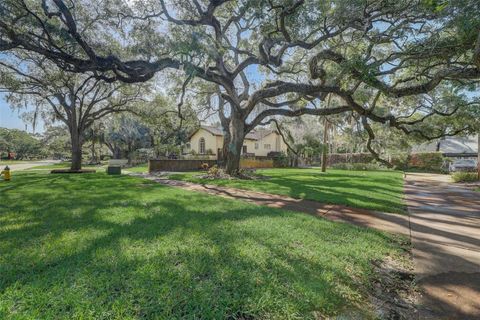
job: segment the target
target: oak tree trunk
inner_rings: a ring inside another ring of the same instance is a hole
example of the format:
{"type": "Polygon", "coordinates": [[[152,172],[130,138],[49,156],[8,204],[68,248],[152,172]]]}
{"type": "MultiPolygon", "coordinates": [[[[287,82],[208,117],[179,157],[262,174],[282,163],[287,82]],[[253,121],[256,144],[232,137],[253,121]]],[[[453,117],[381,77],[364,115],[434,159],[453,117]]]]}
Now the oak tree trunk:
{"type": "Polygon", "coordinates": [[[95,144],[93,140],[92,139],[91,150],[91,158],[90,162],[93,164],[99,163],[98,162],[98,161],[95,150],[95,144]]]}
{"type": "Polygon", "coordinates": [[[327,161],[328,145],[328,122],[326,118],[325,117],[324,124],[324,131],[322,153],[322,157],[321,170],[322,172],[326,172],[327,161]]]}
{"type": "Polygon", "coordinates": [[[70,170],[75,171],[81,170],[82,166],[82,138],[78,132],[77,130],[72,130],[71,133],[71,156],[72,160],[70,170]]]}
{"type": "Polygon", "coordinates": [[[221,153],[218,158],[221,160],[222,164],[225,165],[229,148],[231,141],[231,136],[229,127],[223,127],[224,134],[223,145],[221,151],[221,153]]]}
{"type": "Polygon", "coordinates": [[[132,164],[133,154],[133,145],[130,141],[127,146],[127,153],[128,165],[131,165],[132,164]]]}
{"type": "Polygon", "coordinates": [[[244,141],[245,136],[244,127],[244,123],[240,117],[232,115],[230,123],[229,131],[230,135],[230,140],[227,146],[225,157],[226,164],[225,165],[225,170],[227,174],[232,175],[238,175],[240,167],[240,163],[241,151],[244,141]]]}

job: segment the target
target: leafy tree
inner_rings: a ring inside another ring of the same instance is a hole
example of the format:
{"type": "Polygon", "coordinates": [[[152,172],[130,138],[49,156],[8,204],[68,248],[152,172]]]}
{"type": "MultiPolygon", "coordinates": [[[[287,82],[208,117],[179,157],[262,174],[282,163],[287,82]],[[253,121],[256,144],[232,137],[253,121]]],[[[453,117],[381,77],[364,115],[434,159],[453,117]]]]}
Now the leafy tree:
{"type": "Polygon", "coordinates": [[[175,1],[159,0],[143,1],[140,7],[129,1],[105,1],[78,0],[74,5],[64,0],[41,1],[3,0],[0,6],[3,18],[0,22],[0,50],[25,50],[38,53],[66,70],[82,73],[90,73],[109,82],[146,82],[159,72],[169,69],[187,76],[182,89],[199,79],[212,86],[218,97],[217,113],[227,133],[225,137],[226,169],[231,174],[238,172],[240,152],[245,135],[258,125],[273,117],[309,114],[321,116],[350,113],[362,124],[368,137],[366,147],[378,160],[382,160],[376,148],[373,123],[379,123],[406,134],[417,135],[427,139],[456,134],[466,129],[438,119],[451,116],[472,101],[461,92],[477,87],[480,76],[480,2],[476,0],[436,1],[425,0],[403,1],[337,0],[333,1],[313,0],[205,0],[175,1]],[[443,90],[454,92],[459,99],[455,105],[450,104],[443,90]],[[432,130],[429,124],[436,121],[441,124],[432,130]]]}
{"type": "Polygon", "coordinates": [[[198,119],[195,111],[188,105],[183,105],[181,109],[176,108],[174,102],[165,95],[157,95],[152,101],[144,102],[136,105],[136,113],[140,122],[147,127],[150,138],[150,146],[154,151],[155,157],[159,157],[162,155],[169,155],[171,152],[176,153],[180,145],[188,141],[188,134],[196,128],[198,123],[198,119]]]}
{"type": "Polygon", "coordinates": [[[113,154],[114,158],[121,158],[124,154],[128,160],[128,164],[131,164],[133,159],[134,153],[137,149],[150,146],[150,137],[148,128],[137,119],[133,117],[127,117],[124,115],[120,115],[116,117],[113,117],[107,122],[107,126],[105,132],[105,143],[113,154]]]}
{"type": "MultiPolygon", "coordinates": [[[[101,121],[94,122],[86,131],[84,135],[85,142],[91,144],[87,147],[90,151],[90,159],[89,164],[99,164],[102,157],[102,148],[105,142],[105,127],[104,123],[100,120],[101,121]]],[[[108,121],[108,118],[104,120],[108,121]]]]}
{"type": "Polygon", "coordinates": [[[71,140],[69,137],[69,132],[67,126],[57,126],[47,125],[44,132],[42,133],[42,137],[41,141],[45,148],[48,155],[55,159],[61,159],[66,158],[71,156],[71,140]]]}
{"type": "Polygon", "coordinates": [[[15,159],[20,160],[33,158],[37,158],[42,156],[42,145],[40,141],[36,138],[30,134],[24,131],[16,129],[12,129],[0,128],[0,153],[8,153],[13,152],[15,155],[15,159]]]}
{"type": "Polygon", "coordinates": [[[21,54],[10,54],[7,60],[0,62],[0,70],[2,74],[0,86],[8,91],[7,99],[13,104],[20,108],[27,102],[37,106],[36,114],[49,118],[53,118],[53,122],[60,121],[67,126],[70,138],[72,163],[71,170],[81,170],[82,150],[85,139],[84,135],[94,122],[110,114],[125,111],[130,111],[134,102],[138,99],[140,91],[139,87],[128,86],[121,83],[112,84],[90,75],[68,73],[58,68],[50,62],[37,56],[21,54]]]}

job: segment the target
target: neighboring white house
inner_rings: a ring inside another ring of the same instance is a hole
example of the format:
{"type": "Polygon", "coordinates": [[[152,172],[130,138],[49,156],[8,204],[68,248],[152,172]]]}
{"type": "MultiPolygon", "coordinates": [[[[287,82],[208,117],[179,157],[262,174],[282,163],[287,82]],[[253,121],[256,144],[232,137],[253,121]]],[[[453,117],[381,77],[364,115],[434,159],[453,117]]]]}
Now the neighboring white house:
{"type": "Polygon", "coordinates": [[[458,159],[465,158],[474,158],[478,157],[478,138],[475,134],[474,136],[470,136],[462,137],[459,136],[455,137],[447,137],[430,142],[424,143],[413,147],[412,151],[413,153],[432,152],[440,152],[446,157],[458,159]]]}
{"type": "MultiPolygon", "coordinates": [[[[223,146],[223,140],[224,134],[221,128],[210,126],[202,126],[191,134],[189,140],[183,151],[185,154],[218,155],[223,146]]],[[[287,152],[287,147],[279,133],[273,130],[264,130],[260,129],[252,132],[246,135],[242,150],[242,154],[245,154],[259,156],[267,156],[269,152],[287,152]]]]}

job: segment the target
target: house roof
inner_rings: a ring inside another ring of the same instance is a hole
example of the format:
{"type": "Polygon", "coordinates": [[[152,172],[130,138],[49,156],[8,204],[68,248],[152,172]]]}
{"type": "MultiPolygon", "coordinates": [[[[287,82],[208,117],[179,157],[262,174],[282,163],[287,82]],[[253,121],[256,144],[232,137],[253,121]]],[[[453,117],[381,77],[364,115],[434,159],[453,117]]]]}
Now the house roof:
{"type": "Polygon", "coordinates": [[[465,137],[449,137],[431,142],[421,144],[413,147],[413,153],[426,152],[440,152],[444,154],[474,154],[478,153],[478,145],[477,136],[469,136],[465,137]]]}
{"type": "MultiPolygon", "coordinates": [[[[254,140],[260,140],[262,139],[270,134],[276,132],[273,130],[257,130],[251,132],[246,135],[245,139],[254,140]]],[[[202,126],[193,132],[190,136],[190,139],[198,130],[203,129],[207,131],[216,136],[224,136],[224,133],[222,128],[211,126],[202,125],[202,126]]]]}

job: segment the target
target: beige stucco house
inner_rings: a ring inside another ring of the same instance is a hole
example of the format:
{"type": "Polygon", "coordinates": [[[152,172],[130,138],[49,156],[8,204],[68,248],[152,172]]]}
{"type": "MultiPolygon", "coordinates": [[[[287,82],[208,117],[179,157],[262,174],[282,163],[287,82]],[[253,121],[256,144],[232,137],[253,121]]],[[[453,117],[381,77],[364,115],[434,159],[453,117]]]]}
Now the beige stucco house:
{"type": "MultiPolygon", "coordinates": [[[[246,136],[242,150],[242,154],[246,154],[254,156],[266,156],[270,152],[287,152],[287,147],[279,133],[273,130],[256,130],[246,135],[246,136]]],[[[202,126],[190,135],[189,143],[184,148],[184,154],[218,155],[223,145],[223,137],[224,135],[222,129],[214,126],[202,126]]]]}

